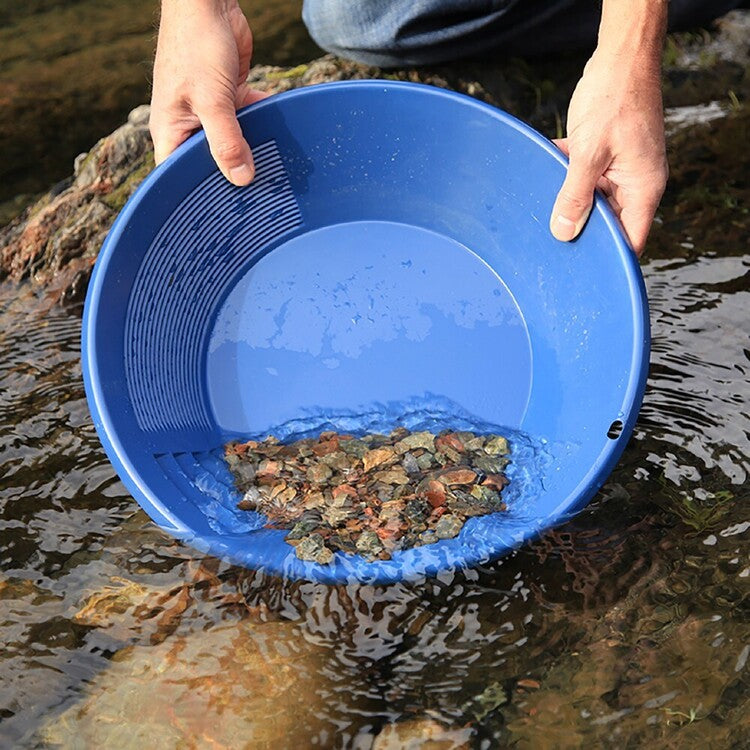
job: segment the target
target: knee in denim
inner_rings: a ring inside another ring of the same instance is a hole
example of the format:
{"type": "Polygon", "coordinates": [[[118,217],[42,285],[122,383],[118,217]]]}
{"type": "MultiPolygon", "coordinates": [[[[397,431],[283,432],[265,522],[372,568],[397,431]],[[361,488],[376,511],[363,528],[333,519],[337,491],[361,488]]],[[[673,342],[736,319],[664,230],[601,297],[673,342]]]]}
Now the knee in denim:
{"type": "Polygon", "coordinates": [[[344,51],[367,50],[376,49],[383,44],[384,40],[379,38],[383,31],[383,25],[378,23],[378,15],[374,6],[385,3],[373,3],[362,0],[356,3],[349,0],[305,0],[303,7],[303,19],[311,36],[318,45],[327,51],[340,54],[344,51]]]}

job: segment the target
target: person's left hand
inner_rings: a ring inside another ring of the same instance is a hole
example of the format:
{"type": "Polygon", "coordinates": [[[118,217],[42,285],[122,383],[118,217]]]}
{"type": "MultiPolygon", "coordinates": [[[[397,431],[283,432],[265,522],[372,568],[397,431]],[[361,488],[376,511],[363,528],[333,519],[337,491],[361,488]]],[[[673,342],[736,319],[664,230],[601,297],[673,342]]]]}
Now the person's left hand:
{"type": "Polygon", "coordinates": [[[568,173],[555,202],[550,221],[550,230],[557,239],[568,242],[578,236],[585,224],[592,207],[594,190],[597,186],[607,197],[638,257],[643,251],[653,218],[665,188],[668,172],[665,148],[663,114],[659,66],[639,58],[611,54],[598,49],[589,61],[571,99],[568,114],[567,137],[553,142],[570,158],[568,173]]]}

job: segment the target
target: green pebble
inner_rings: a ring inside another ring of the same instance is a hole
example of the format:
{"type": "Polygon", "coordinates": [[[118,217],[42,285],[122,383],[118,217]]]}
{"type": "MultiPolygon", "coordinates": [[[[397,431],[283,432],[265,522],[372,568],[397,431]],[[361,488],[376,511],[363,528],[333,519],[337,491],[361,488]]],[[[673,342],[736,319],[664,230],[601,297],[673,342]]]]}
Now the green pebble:
{"type": "Polygon", "coordinates": [[[416,458],[416,461],[420,470],[424,471],[428,470],[434,466],[435,464],[433,457],[429,452],[425,452],[420,456],[416,458]]]}
{"type": "Polygon", "coordinates": [[[421,545],[431,544],[437,542],[439,538],[436,533],[432,530],[425,530],[419,537],[418,543],[421,545]]]}
{"type": "Polygon", "coordinates": [[[450,514],[446,514],[439,519],[435,527],[434,531],[439,539],[447,539],[456,537],[463,526],[463,521],[455,515],[450,514]]]}
{"type": "Polygon", "coordinates": [[[379,553],[383,548],[379,538],[375,532],[370,530],[365,530],[360,536],[356,543],[357,550],[361,553],[374,555],[379,553]]]}
{"type": "Polygon", "coordinates": [[[299,559],[324,564],[330,562],[333,558],[332,552],[326,548],[322,537],[318,534],[312,534],[302,539],[295,549],[296,555],[299,559]]]}
{"type": "Polygon", "coordinates": [[[495,456],[500,455],[505,455],[509,452],[507,440],[501,436],[493,436],[485,442],[484,450],[487,454],[495,456]]]}

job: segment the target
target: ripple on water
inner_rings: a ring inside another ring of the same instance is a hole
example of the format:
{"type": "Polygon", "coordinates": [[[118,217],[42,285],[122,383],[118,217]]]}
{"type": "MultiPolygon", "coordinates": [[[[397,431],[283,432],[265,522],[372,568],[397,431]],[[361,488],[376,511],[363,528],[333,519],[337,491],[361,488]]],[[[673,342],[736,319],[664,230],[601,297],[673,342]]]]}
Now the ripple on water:
{"type": "Polygon", "coordinates": [[[671,479],[677,479],[685,472],[716,467],[735,485],[743,484],[748,478],[750,447],[750,331],[747,312],[750,308],[749,256],[724,258],[705,256],[693,261],[655,261],[645,266],[644,273],[652,309],[652,355],[648,386],[639,422],[648,432],[649,437],[670,443],[686,450],[698,460],[698,466],[681,467],[668,456],[665,467],[671,479]]]}
{"type": "Polygon", "coordinates": [[[750,259],[706,257],[693,261],[654,261],[643,268],[651,297],[654,339],[651,379],[638,429],[615,472],[591,507],[575,519],[491,566],[390,586],[331,586],[282,580],[204,558],[154,528],[123,489],[102,454],[86,409],[78,362],[79,321],[56,309],[42,312],[27,290],[1,290],[0,335],[0,639],[0,744],[63,746],[75,740],[129,746],[147,726],[149,743],[224,742],[227,734],[270,739],[274,726],[290,731],[301,745],[372,747],[372,736],[390,722],[408,720],[412,729],[427,718],[454,728],[468,725],[476,746],[622,746],[627,742],[721,746],[749,731],[747,629],[750,618],[750,549],[747,538],[748,394],[747,276],[750,259]]]}

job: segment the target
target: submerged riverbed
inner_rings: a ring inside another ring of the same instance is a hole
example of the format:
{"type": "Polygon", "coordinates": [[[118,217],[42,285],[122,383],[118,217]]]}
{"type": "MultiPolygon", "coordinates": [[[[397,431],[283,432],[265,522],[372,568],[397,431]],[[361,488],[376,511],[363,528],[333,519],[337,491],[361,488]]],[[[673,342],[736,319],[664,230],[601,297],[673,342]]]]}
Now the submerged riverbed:
{"type": "Polygon", "coordinates": [[[488,567],[390,586],[333,586],[285,581],[208,559],[157,529],[127,493],[103,455],[85,404],[79,358],[80,319],[26,285],[0,285],[0,679],[0,745],[12,747],[301,747],[402,748],[410,737],[431,737],[440,748],[744,748],[750,735],[750,378],[750,233],[747,83],[741,68],[728,66],[724,80],[712,72],[667,82],[673,105],[670,146],[672,179],[642,266],[652,307],[653,347],[649,384],[636,432],[618,466],[592,504],[574,520],[488,567]],[[698,94],[683,85],[701,81],[698,94]]]}

